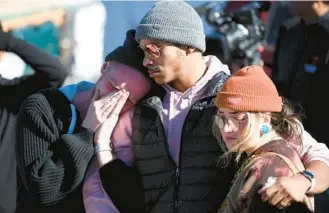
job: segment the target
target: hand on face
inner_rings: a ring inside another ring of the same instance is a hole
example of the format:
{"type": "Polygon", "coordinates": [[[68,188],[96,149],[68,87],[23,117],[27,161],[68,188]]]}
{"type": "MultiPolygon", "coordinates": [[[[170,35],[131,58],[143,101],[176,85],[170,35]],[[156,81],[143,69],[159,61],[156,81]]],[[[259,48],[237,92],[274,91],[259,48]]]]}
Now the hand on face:
{"type": "Polygon", "coordinates": [[[95,132],[100,125],[106,121],[109,117],[114,118],[115,118],[116,114],[120,115],[119,114],[129,95],[129,93],[125,91],[118,91],[110,93],[102,97],[100,97],[100,91],[98,86],[97,85],[94,95],[90,104],[85,118],[82,124],[82,126],[91,130],[95,132]]]}
{"type": "MultiPolygon", "coordinates": [[[[123,108],[129,96],[129,92],[125,91],[119,91],[121,94],[116,103],[113,107],[109,110],[110,112],[107,117],[104,121],[97,129],[95,133],[94,140],[94,144],[99,144],[104,143],[104,145],[108,145],[110,139],[112,135],[112,133],[116,125],[119,118],[119,114],[123,108]]],[[[117,99],[117,96],[113,98],[117,99]]]]}

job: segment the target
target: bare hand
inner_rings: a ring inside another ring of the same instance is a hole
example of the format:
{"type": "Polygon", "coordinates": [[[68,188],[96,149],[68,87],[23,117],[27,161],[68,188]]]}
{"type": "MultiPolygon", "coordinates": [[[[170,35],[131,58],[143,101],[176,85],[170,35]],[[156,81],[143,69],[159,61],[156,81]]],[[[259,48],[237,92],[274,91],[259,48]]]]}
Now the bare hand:
{"type": "Polygon", "coordinates": [[[108,145],[113,131],[116,125],[119,118],[119,114],[121,111],[129,96],[129,92],[124,91],[123,94],[118,100],[114,106],[113,104],[109,110],[110,112],[108,116],[105,120],[98,128],[95,133],[94,139],[94,143],[97,144],[101,144],[108,145]]]}
{"type": "Polygon", "coordinates": [[[273,185],[268,188],[264,187],[258,191],[263,201],[275,206],[280,209],[289,206],[294,202],[302,202],[311,184],[309,180],[299,174],[297,174],[292,177],[278,177],[273,185]]]}
{"type": "Polygon", "coordinates": [[[119,98],[123,96],[123,92],[122,91],[118,91],[110,93],[101,98],[99,94],[100,92],[98,88],[99,87],[96,87],[94,95],[90,104],[85,118],[82,124],[82,126],[91,130],[95,132],[98,127],[104,122],[109,115],[113,109],[113,108],[117,103],[119,99],[119,98]]]}

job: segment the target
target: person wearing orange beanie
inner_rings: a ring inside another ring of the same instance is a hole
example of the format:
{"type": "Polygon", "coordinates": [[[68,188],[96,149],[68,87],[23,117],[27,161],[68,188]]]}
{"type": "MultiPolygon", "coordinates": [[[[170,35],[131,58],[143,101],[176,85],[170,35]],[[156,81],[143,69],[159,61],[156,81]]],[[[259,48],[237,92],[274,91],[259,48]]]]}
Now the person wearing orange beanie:
{"type": "MultiPolygon", "coordinates": [[[[289,141],[299,141],[303,130],[303,127],[298,117],[279,95],[275,86],[271,80],[260,66],[247,66],[240,70],[226,81],[217,94],[215,103],[218,109],[213,127],[214,133],[218,139],[225,154],[221,158],[228,157],[234,154],[237,161],[244,159],[239,170],[236,175],[229,193],[218,212],[232,213],[245,212],[251,213],[256,212],[281,212],[279,210],[291,212],[314,212],[314,201],[313,197],[305,195],[301,202],[291,203],[291,199],[281,198],[276,206],[269,205],[268,203],[262,201],[261,196],[258,194],[259,190],[264,190],[274,183],[277,177],[290,176],[300,172],[306,172],[295,148],[298,145],[289,141]],[[287,138],[295,140],[287,141],[287,138]]],[[[308,190],[312,190],[314,186],[313,182],[308,186],[308,190]]]]}

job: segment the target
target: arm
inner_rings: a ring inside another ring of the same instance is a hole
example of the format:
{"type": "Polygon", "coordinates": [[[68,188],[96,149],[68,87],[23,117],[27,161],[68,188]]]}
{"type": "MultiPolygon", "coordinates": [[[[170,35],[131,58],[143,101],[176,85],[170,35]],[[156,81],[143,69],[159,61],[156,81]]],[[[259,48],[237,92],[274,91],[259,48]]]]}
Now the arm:
{"type": "Polygon", "coordinates": [[[9,33],[5,33],[0,30],[0,49],[8,52],[12,52],[16,54],[29,65],[35,70],[35,74],[30,76],[25,76],[11,80],[0,78],[0,97],[11,103],[7,104],[15,105],[17,109],[26,97],[38,91],[39,90],[51,87],[57,87],[61,86],[67,75],[67,71],[57,58],[30,44],[20,39],[15,38],[9,33]],[[13,94],[15,94],[15,98],[12,98],[13,94]]]}
{"type": "Polygon", "coordinates": [[[226,199],[227,205],[224,204],[225,207],[222,207],[222,211],[217,212],[234,213],[246,212],[261,213],[265,212],[267,213],[282,212],[273,206],[271,206],[267,203],[262,202],[261,198],[257,191],[267,180],[268,177],[271,176],[269,172],[266,171],[270,161],[273,162],[274,157],[258,158],[250,167],[245,169],[239,174],[234,182],[228,195],[226,199]]]}
{"type": "MultiPolygon", "coordinates": [[[[261,195],[257,191],[266,184],[269,177],[278,177],[283,176],[288,177],[294,175],[289,167],[281,158],[274,156],[270,157],[266,157],[257,161],[253,167],[256,168],[252,170],[254,175],[259,177],[257,178],[253,177],[252,175],[248,178],[246,182],[249,183],[250,188],[248,196],[251,198],[248,209],[248,212],[259,213],[264,213],[262,212],[271,213],[276,213],[285,212],[285,209],[281,209],[277,208],[275,203],[263,202],[261,195]]],[[[245,187],[246,183],[244,186],[245,187]]]]}
{"type": "MultiPolygon", "coordinates": [[[[76,203],[80,203],[81,189],[81,184],[83,180],[86,169],[93,155],[93,133],[87,129],[77,126],[74,134],[62,134],[67,130],[61,125],[57,125],[57,120],[52,116],[53,109],[48,102],[43,94],[38,93],[28,97],[23,104],[17,120],[17,143],[16,147],[18,159],[18,165],[24,184],[32,198],[42,205],[47,206],[60,205],[67,202],[71,203],[72,208],[76,203]],[[76,198],[79,202],[71,202],[66,199],[68,197],[73,197],[77,194],[76,198]]],[[[67,113],[64,117],[70,117],[71,114],[69,106],[63,106],[61,113],[67,113]]],[[[61,102],[60,98],[56,96],[56,101],[61,102]]]]}
{"type": "Polygon", "coordinates": [[[144,196],[141,179],[135,167],[132,167],[133,157],[131,134],[132,134],[132,120],[133,110],[132,110],[121,115],[112,135],[112,140],[115,154],[109,151],[105,151],[97,153],[98,166],[97,168],[96,162],[87,170],[95,170],[93,177],[85,179],[84,186],[84,201],[86,212],[100,212],[102,211],[111,213],[118,212],[122,213],[139,212],[144,212],[144,196]],[[98,173],[98,168],[100,169],[98,173]]]}
{"type": "MultiPolygon", "coordinates": [[[[325,144],[317,142],[308,132],[304,131],[302,137],[302,147],[297,151],[302,160],[306,170],[310,171],[314,175],[315,179],[315,186],[313,190],[308,193],[314,194],[318,194],[324,191],[329,188],[329,179],[328,181],[329,173],[329,151],[325,144]]],[[[302,175],[298,174],[295,178],[299,180],[305,184],[310,185],[310,182],[302,175]]]]}

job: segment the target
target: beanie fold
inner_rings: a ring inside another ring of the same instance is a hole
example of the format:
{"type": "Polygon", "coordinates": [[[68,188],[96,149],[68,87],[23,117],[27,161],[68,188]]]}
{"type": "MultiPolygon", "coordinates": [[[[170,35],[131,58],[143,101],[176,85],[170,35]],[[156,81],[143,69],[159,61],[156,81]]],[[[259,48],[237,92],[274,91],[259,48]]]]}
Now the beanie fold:
{"type": "Polygon", "coordinates": [[[219,108],[226,108],[237,111],[262,112],[281,112],[282,108],[282,99],[279,95],[277,90],[274,84],[270,78],[266,74],[262,67],[258,65],[253,65],[251,66],[247,66],[241,69],[228,79],[221,88],[217,94],[216,101],[216,106],[219,108]]]}
{"type": "Polygon", "coordinates": [[[163,26],[156,24],[139,24],[136,30],[136,34],[135,38],[138,43],[141,39],[148,39],[159,40],[168,42],[176,44],[185,45],[197,48],[198,49],[203,52],[205,51],[206,47],[205,38],[205,34],[200,32],[184,28],[179,28],[171,26],[163,26]]]}
{"type": "Polygon", "coordinates": [[[253,96],[249,96],[245,95],[228,93],[219,92],[217,95],[216,102],[216,106],[219,108],[225,108],[230,109],[235,111],[252,112],[281,112],[282,108],[282,98],[278,96],[276,97],[253,96]]]}

